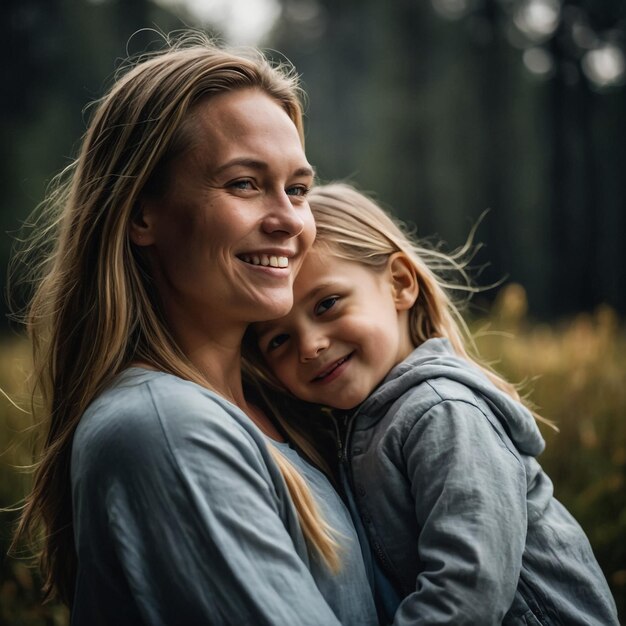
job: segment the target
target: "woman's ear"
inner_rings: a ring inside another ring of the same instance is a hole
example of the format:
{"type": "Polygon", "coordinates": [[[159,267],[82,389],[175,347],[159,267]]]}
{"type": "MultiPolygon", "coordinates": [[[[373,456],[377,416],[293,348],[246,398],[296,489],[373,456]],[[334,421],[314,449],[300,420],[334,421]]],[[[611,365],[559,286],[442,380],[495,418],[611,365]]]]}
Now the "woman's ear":
{"type": "Polygon", "coordinates": [[[407,310],[411,308],[417,299],[419,292],[419,285],[415,268],[409,257],[403,252],[398,252],[393,254],[389,257],[388,264],[389,275],[392,283],[393,295],[394,300],[397,311],[407,310]]]}
{"type": "Polygon", "coordinates": [[[151,202],[143,200],[138,200],[138,209],[131,219],[129,226],[129,235],[131,242],[138,246],[148,246],[154,244],[154,228],[153,221],[154,208],[151,202]]]}

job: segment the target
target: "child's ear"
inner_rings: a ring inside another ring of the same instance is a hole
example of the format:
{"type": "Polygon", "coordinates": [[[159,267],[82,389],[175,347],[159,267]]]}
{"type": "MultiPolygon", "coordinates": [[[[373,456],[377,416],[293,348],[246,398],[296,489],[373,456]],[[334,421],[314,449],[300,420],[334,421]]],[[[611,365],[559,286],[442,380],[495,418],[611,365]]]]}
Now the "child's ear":
{"type": "Polygon", "coordinates": [[[154,244],[154,226],[153,221],[154,208],[153,203],[140,199],[138,202],[138,207],[129,224],[129,236],[132,242],[138,246],[146,246],[154,244]]]}
{"type": "Polygon", "coordinates": [[[391,255],[388,261],[388,267],[389,273],[392,283],[393,294],[396,310],[400,311],[410,309],[416,301],[419,291],[419,285],[414,265],[406,254],[402,252],[398,252],[391,255]]]}

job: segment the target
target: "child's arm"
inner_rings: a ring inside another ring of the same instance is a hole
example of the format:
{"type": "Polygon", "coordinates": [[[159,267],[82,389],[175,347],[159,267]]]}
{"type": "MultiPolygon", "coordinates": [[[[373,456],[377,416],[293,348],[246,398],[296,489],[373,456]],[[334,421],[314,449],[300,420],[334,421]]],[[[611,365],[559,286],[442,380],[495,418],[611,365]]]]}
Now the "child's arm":
{"type": "Polygon", "coordinates": [[[527,519],[526,502],[526,474],[519,455],[505,443],[506,437],[497,432],[496,417],[467,402],[452,400],[434,405],[413,427],[403,446],[420,533],[418,550],[423,570],[417,578],[415,591],[401,603],[394,620],[394,625],[421,624],[487,625],[499,624],[512,603],[518,582],[526,536],[527,519]]]}

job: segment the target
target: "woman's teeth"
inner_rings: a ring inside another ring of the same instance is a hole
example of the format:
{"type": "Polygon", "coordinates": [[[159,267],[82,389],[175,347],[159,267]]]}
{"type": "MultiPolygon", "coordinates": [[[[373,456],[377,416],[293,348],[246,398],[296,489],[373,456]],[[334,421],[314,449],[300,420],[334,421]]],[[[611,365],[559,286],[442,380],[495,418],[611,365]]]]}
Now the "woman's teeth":
{"type": "Polygon", "coordinates": [[[259,255],[244,255],[240,258],[245,262],[254,265],[268,266],[271,267],[284,268],[288,267],[288,258],[284,256],[277,256],[263,254],[259,255]]]}

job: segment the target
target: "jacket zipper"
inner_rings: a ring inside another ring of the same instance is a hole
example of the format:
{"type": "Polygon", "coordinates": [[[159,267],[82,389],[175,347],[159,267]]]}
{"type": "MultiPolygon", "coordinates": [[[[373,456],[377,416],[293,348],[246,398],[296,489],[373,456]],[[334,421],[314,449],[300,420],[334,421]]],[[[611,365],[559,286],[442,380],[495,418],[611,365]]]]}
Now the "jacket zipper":
{"type": "MultiPolygon", "coordinates": [[[[343,464],[344,455],[342,435],[342,429],[339,423],[339,418],[333,415],[332,422],[335,432],[335,440],[337,447],[337,457],[340,464],[343,464]]],[[[343,425],[345,429],[345,423],[346,417],[345,415],[340,418],[344,421],[343,425]]]]}
{"type": "Polygon", "coordinates": [[[348,487],[352,490],[353,498],[366,531],[366,533],[370,539],[370,544],[381,567],[386,576],[394,583],[397,588],[402,589],[403,587],[381,547],[379,541],[373,539],[364,521],[362,513],[358,502],[359,498],[354,488],[353,478],[349,460],[349,447],[352,428],[356,420],[357,412],[350,415],[342,413],[341,417],[336,417],[332,420],[334,425],[338,451],[338,459],[340,466],[340,471],[344,472],[348,483],[348,487]],[[342,429],[344,437],[342,441],[342,429]],[[341,419],[342,425],[338,424],[341,419]]]}

